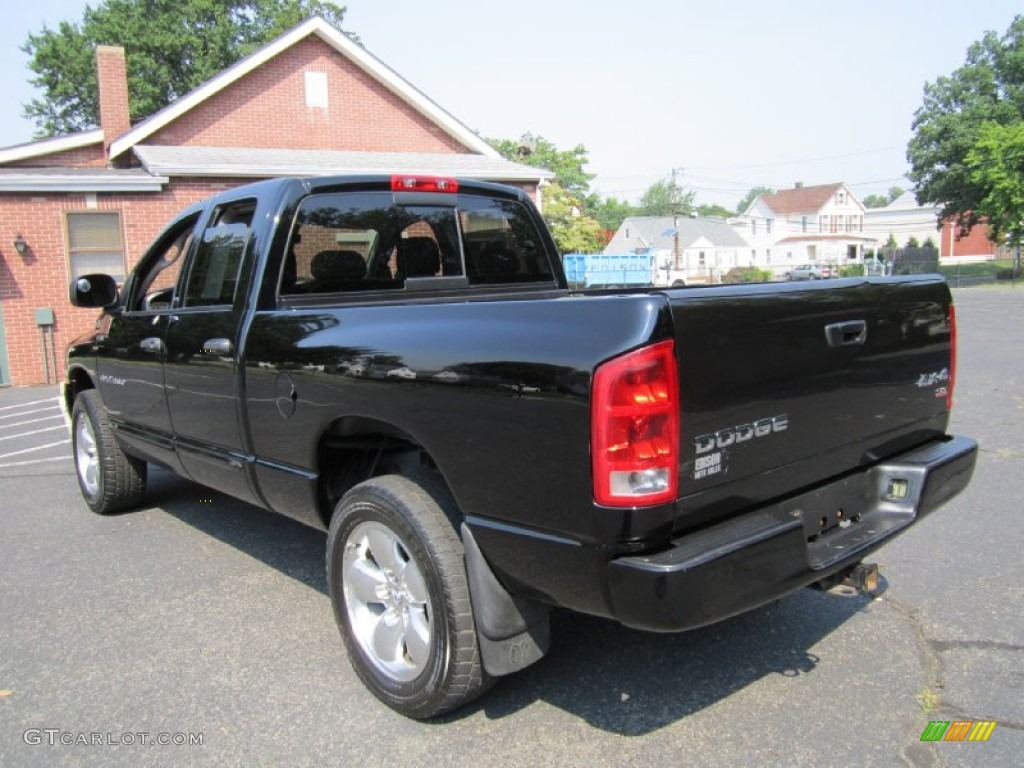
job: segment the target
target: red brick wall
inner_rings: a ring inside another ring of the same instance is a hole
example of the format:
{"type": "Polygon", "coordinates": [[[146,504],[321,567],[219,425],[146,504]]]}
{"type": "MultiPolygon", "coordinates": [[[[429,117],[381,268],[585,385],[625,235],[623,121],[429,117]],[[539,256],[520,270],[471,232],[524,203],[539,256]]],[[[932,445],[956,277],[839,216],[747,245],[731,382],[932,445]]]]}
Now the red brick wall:
{"type": "Polygon", "coordinates": [[[993,256],[996,252],[996,245],[988,238],[987,229],[983,224],[973,227],[967,234],[962,234],[958,225],[952,224],[950,220],[945,220],[942,226],[940,248],[940,258],[945,258],[967,256],[993,256]]]}
{"type": "Polygon", "coordinates": [[[64,353],[69,343],[92,328],[98,313],[94,310],[73,308],[68,301],[69,266],[65,236],[65,212],[116,211],[121,213],[128,270],[132,267],[169,219],[187,205],[252,179],[215,181],[176,181],[160,193],[97,194],[95,208],[88,208],[86,196],[81,194],[0,194],[0,296],[8,355],[8,381],[16,385],[43,383],[46,379],[38,328],[35,322],[35,309],[47,307],[54,309],[58,371],[62,370],[64,353]],[[12,244],[18,233],[29,243],[25,255],[18,254],[12,244]]]}
{"type": "Polygon", "coordinates": [[[296,44],[146,139],[147,144],[282,148],[437,153],[464,152],[468,149],[315,36],[296,44]],[[326,109],[306,107],[304,71],[327,72],[329,105],[326,109]]]}

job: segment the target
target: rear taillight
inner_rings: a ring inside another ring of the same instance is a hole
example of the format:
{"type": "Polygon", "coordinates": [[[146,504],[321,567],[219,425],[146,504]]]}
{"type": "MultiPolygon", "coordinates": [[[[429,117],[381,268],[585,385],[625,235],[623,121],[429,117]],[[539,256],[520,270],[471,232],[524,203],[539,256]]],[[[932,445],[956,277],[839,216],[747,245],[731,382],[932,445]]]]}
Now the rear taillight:
{"type": "Polygon", "coordinates": [[[433,192],[452,193],[458,193],[458,181],[452,178],[416,175],[393,175],[391,181],[391,191],[433,192]]]}
{"type": "Polygon", "coordinates": [[[674,344],[670,339],[605,362],[596,369],[593,382],[592,409],[592,462],[594,499],[599,504],[607,506],[631,506],[656,504],[676,499],[678,483],[679,396],[674,344]]]}
{"type": "Polygon", "coordinates": [[[949,310],[950,348],[950,372],[947,390],[947,410],[951,410],[952,408],[956,376],[957,358],[957,329],[955,307],[950,303],[949,310]]]}

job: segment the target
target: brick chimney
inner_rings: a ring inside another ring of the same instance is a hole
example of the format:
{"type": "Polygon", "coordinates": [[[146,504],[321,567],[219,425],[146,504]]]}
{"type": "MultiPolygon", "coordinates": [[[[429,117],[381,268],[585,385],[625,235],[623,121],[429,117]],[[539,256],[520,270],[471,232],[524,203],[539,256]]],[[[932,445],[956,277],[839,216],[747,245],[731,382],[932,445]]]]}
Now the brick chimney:
{"type": "Polygon", "coordinates": [[[99,100],[100,125],[104,134],[104,150],[109,154],[109,147],[112,142],[131,129],[130,118],[125,53],[121,46],[98,45],[96,49],[96,59],[99,100]]]}

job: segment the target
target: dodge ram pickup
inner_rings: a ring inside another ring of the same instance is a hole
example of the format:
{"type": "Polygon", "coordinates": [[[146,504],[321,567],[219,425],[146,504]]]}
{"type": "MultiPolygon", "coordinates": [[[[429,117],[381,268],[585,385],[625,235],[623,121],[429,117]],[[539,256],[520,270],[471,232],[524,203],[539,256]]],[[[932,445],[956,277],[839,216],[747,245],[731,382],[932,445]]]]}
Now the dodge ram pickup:
{"type": "Polygon", "coordinates": [[[550,646],[549,610],[556,605],[652,631],[680,631],[725,619],[803,587],[848,578],[868,554],[961,491],[972,476],[978,447],[972,440],[946,434],[955,381],[956,323],[949,289],[939,276],[850,278],[798,283],[570,292],[552,239],[529,197],[510,187],[457,179],[399,175],[276,179],[239,187],[192,206],[173,218],[120,287],[107,275],[86,275],[70,283],[72,304],[102,309],[95,331],[71,344],[64,388],[78,482],[88,507],[101,515],[139,504],[151,462],[219,491],[327,531],[326,580],[347,655],[361,680],[382,702],[411,717],[427,718],[459,706],[484,692],[494,680],[539,660],[550,646]]]}

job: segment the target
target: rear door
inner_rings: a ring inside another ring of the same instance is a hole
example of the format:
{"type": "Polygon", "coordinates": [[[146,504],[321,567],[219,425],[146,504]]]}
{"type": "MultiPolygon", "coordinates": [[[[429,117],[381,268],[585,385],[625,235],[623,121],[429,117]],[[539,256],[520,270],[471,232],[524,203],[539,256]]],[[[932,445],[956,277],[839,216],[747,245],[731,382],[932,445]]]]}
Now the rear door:
{"type": "Polygon", "coordinates": [[[258,504],[247,478],[247,459],[238,392],[239,336],[252,264],[251,232],[256,203],[252,198],[220,204],[213,212],[200,236],[175,300],[175,312],[166,334],[165,376],[169,414],[181,463],[189,475],[199,482],[258,504]]]}

